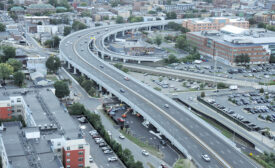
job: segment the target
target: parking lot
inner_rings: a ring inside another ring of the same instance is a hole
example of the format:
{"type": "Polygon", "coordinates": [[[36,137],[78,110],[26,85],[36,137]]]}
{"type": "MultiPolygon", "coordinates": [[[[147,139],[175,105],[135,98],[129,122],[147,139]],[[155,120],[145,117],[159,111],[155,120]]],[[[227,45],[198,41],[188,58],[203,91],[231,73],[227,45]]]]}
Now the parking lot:
{"type": "MultiPolygon", "coordinates": [[[[219,95],[212,95],[204,99],[213,106],[217,108],[237,120],[245,124],[256,131],[260,131],[269,128],[272,135],[275,136],[275,109],[274,102],[275,92],[269,92],[261,93],[256,90],[254,91],[246,92],[242,93],[238,93],[219,95]]],[[[269,137],[272,138],[274,137],[269,137]]]]}
{"type": "MultiPolygon", "coordinates": [[[[121,162],[120,160],[116,161],[109,161],[107,160],[112,160],[108,158],[117,157],[114,152],[110,149],[111,152],[107,153],[104,153],[104,150],[101,148],[105,147],[108,150],[107,148],[109,148],[108,145],[102,145],[100,148],[99,144],[103,142],[104,144],[104,140],[100,140],[102,141],[99,143],[98,143],[97,139],[93,138],[91,134],[92,132],[90,131],[95,131],[95,129],[88,123],[87,122],[83,123],[79,122],[77,117],[74,117],[74,121],[78,124],[80,129],[81,129],[85,139],[90,145],[91,150],[91,155],[94,161],[95,161],[99,168],[125,168],[125,167],[121,162]]],[[[100,138],[99,134],[96,138],[100,138]]]]}
{"type": "Polygon", "coordinates": [[[171,147],[171,145],[168,140],[159,133],[152,125],[145,121],[144,120],[142,116],[137,113],[136,113],[126,105],[124,104],[119,104],[117,100],[112,103],[109,101],[107,104],[105,101],[105,111],[109,116],[120,128],[124,128],[125,132],[135,139],[136,139],[140,142],[142,142],[149,145],[151,147],[148,149],[149,155],[156,155],[157,157],[161,157],[165,162],[171,166],[176,162],[179,156],[175,150],[171,147]],[[149,149],[154,148],[154,151],[149,149]]]}
{"type": "Polygon", "coordinates": [[[221,77],[238,79],[242,79],[248,81],[253,81],[258,83],[261,82],[269,82],[275,79],[275,64],[253,65],[252,65],[248,68],[243,67],[241,66],[233,67],[226,65],[223,64],[219,62],[216,63],[216,71],[215,68],[215,64],[213,60],[209,58],[205,59],[201,59],[204,60],[200,63],[174,63],[167,66],[165,67],[168,68],[178,70],[193,72],[203,74],[213,75],[215,70],[216,76],[221,77]]]}
{"type": "Polygon", "coordinates": [[[184,92],[188,91],[205,90],[214,89],[214,85],[196,82],[196,81],[180,79],[171,77],[162,76],[158,76],[145,73],[129,72],[129,74],[133,76],[137,79],[152,87],[153,88],[166,94],[171,93],[184,92]]]}

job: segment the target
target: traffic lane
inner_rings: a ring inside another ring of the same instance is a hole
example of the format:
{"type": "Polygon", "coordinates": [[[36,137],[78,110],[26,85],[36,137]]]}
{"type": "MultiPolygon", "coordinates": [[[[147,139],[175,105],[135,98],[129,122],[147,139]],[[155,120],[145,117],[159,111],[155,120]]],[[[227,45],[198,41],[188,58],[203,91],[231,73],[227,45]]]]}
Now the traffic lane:
{"type": "MultiPolygon", "coordinates": [[[[135,95],[134,95],[130,92],[126,92],[125,96],[129,98],[131,102],[138,102],[138,105],[142,107],[143,106],[145,107],[144,111],[148,110],[149,108],[152,113],[150,114],[152,115],[156,114],[156,110],[152,110],[152,106],[146,103],[147,107],[145,106],[144,105],[144,100],[135,95]]],[[[184,144],[184,140],[183,138],[177,136],[182,132],[182,129],[180,129],[174,125],[172,124],[174,123],[168,120],[163,117],[162,117],[156,122],[159,123],[164,122],[163,126],[164,124],[165,126],[169,125],[173,125],[174,129],[170,130],[167,131],[170,132],[178,132],[174,135],[171,135],[182,142],[179,143],[184,144]]],[[[112,84],[112,88],[116,88],[117,90],[122,87],[121,86],[115,82],[114,82],[108,78],[107,79],[104,75],[101,75],[97,76],[99,79],[105,83],[109,83],[112,84]]],[[[191,155],[194,156],[198,162],[200,162],[202,153],[208,153],[201,145],[200,147],[193,144],[190,146],[196,146],[197,149],[200,149],[200,152],[196,152],[196,154],[191,155]],[[195,157],[196,156],[198,157],[195,157]]],[[[96,69],[92,70],[94,68],[87,64],[88,63],[83,62],[83,67],[88,70],[89,68],[90,70],[90,72],[94,71],[98,71],[96,69]]],[[[223,167],[215,160],[210,163],[213,168],[215,164],[217,167],[223,167]],[[219,166],[217,166],[218,164],[219,166]]],[[[188,146],[187,149],[190,145],[191,144],[185,146],[188,146]]],[[[82,62],[81,58],[79,61],[82,62]]],[[[97,74],[93,73],[95,75],[99,75],[97,74]]],[[[201,163],[205,164],[204,162],[201,163]]],[[[126,89],[128,88],[123,88],[126,89]]],[[[162,115],[157,115],[160,116],[162,115]]],[[[185,135],[188,136],[190,135],[185,135]]]]}
{"type": "MultiPolygon", "coordinates": [[[[192,129],[192,126],[191,127],[192,129]]],[[[218,143],[219,143],[219,142],[218,141],[218,143]]],[[[222,152],[223,154],[223,151],[222,152]]]]}
{"type": "Polygon", "coordinates": [[[90,144],[90,153],[95,163],[101,168],[106,168],[104,167],[112,168],[116,167],[117,168],[125,168],[119,161],[115,162],[110,162],[109,163],[108,158],[116,155],[112,154],[104,154],[101,148],[95,143],[94,139],[90,136],[89,131],[94,130],[94,128],[88,123],[81,124],[76,120],[78,119],[74,118],[74,121],[81,126],[85,126],[85,129],[82,129],[83,133],[84,131],[84,137],[86,141],[90,144]]]}
{"type": "MultiPolygon", "coordinates": [[[[139,98],[138,96],[134,95],[130,92],[126,92],[125,96],[128,97],[131,102],[138,102],[139,107],[144,107],[143,110],[148,112],[150,117],[150,115],[153,115],[161,118],[156,119],[157,124],[158,123],[163,123],[164,129],[166,126],[166,129],[168,124],[171,127],[166,131],[171,133],[173,137],[179,141],[179,143],[183,144],[188,150],[193,157],[196,158],[197,162],[205,166],[202,167],[222,167],[219,162],[213,159],[210,163],[206,163],[209,165],[205,165],[205,163],[201,158],[201,154],[206,153],[208,153],[203,147],[198,144],[194,144],[194,139],[190,138],[191,141],[185,142],[187,141],[183,137],[179,137],[179,135],[183,134],[183,131],[174,125],[174,123],[164,118],[160,115],[154,115],[158,113],[153,108],[152,110],[152,106],[148,104],[144,104],[144,100],[139,98]],[[191,146],[195,147],[195,149],[188,148],[191,146]]],[[[119,91],[120,85],[108,78],[107,78],[103,75],[102,75],[94,73],[92,74],[97,75],[98,78],[105,83],[107,83],[111,84],[111,87],[119,91]]],[[[78,61],[83,63],[82,67],[91,72],[96,71],[98,71],[86,63],[81,61],[81,59],[78,61]]],[[[189,137],[187,134],[184,136],[189,137]]]]}
{"type": "MultiPolygon", "coordinates": [[[[210,131],[205,127],[200,124],[194,124],[195,120],[187,115],[183,117],[181,116],[185,113],[175,108],[174,108],[172,104],[168,103],[164,100],[156,98],[152,93],[151,95],[149,91],[145,92],[143,88],[140,88],[140,85],[132,81],[126,81],[131,88],[139,93],[155,104],[161,104],[162,106],[160,106],[163,110],[168,111],[168,113],[182,123],[187,123],[189,124],[185,124],[187,128],[193,132],[198,132],[197,136],[202,140],[208,144],[212,149],[216,149],[218,145],[218,150],[215,151],[230,164],[231,164],[237,167],[237,166],[241,165],[243,167],[251,167],[251,165],[247,164],[246,158],[245,158],[237,151],[235,149],[231,150],[232,146],[231,146],[222,140],[213,133],[210,131]],[[169,104],[169,108],[162,107],[166,103],[169,104]]],[[[113,73],[113,71],[107,67],[103,67],[105,68],[103,71],[108,73],[109,74],[113,73]]],[[[139,107],[143,105],[143,103],[144,102],[135,100],[135,101],[139,107]]],[[[86,58],[90,62],[96,62],[96,59],[90,60],[93,58],[91,57],[87,58],[87,56],[86,58]]],[[[123,83],[124,79],[123,79],[122,75],[120,75],[121,81],[119,82],[123,83]]],[[[98,64],[100,64],[100,61],[98,61],[98,64]]],[[[127,94],[125,94],[128,98],[127,94]]],[[[113,76],[115,75],[114,73],[113,76]]]]}

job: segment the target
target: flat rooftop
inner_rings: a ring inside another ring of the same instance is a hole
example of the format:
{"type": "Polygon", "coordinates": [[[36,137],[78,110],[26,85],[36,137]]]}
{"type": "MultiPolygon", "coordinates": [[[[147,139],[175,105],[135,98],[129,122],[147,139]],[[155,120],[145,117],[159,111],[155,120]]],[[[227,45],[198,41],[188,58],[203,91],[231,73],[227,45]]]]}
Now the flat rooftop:
{"type": "Polygon", "coordinates": [[[225,28],[220,31],[213,31],[193,32],[188,32],[188,33],[207,38],[211,39],[223,44],[229,45],[233,47],[250,46],[252,46],[275,44],[275,32],[269,31],[264,30],[266,29],[244,29],[238,28],[234,29],[231,27],[236,27],[230,25],[230,29],[225,28]]]}

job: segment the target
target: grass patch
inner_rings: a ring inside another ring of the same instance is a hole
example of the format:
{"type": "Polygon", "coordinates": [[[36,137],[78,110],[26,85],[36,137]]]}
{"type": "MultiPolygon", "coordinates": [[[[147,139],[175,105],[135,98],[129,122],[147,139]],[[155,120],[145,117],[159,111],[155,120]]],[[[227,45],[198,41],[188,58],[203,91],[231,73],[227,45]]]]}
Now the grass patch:
{"type": "Polygon", "coordinates": [[[212,120],[203,116],[199,116],[208,123],[210,124],[219,130],[220,130],[221,133],[225,136],[230,139],[233,138],[233,134],[225,128],[220,125],[212,120]]]}
{"type": "Polygon", "coordinates": [[[164,48],[167,52],[173,54],[177,54],[177,53],[174,49],[170,48],[164,48]]]}
{"type": "Polygon", "coordinates": [[[246,152],[246,154],[258,163],[265,168],[274,168],[275,165],[274,154],[267,154],[267,153],[259,155],[247,154],[246,152]]]}
{"type": "Polygon", "coordinates": [[[47,74],[46,79],[50,80],[54,82],[58,81],[57,77],[55,76],[57,75],[48,75],[47,74]]]}
{"type": "Polygon", "coordinates": [[[162,89],[158,87],[154,87],[155,90],[159,91],[163,90],[162,89]]]}
{"type": "Polygon", "coordinates": [[[174,164],[173,168],[195,168],[194,164],[189,160],[187,159],[180,158],[180,160],[179,158],[175,164],[174,164]]]}
{"type": "Polygon", "coordinates": [[[148,144],[147,143],[142,141],[131,135],[126,133],[125,131],[120,131],[125,137],[140,147],[146,150],[152,154],[153,155],[161,159],[163,158],[163,154],[158,150],[152,146],[148,144]]]}
{"type": "Polygon", "coordinates": [[[103,109],[97,109],[97,111],[98,111],[104,115],[113,125],[116,125],[116,123],[111,119],[109,115],[105,112],[104,111],[103,109]]]}
{"type": "Polygon", "coordinates": [[[268,82],[259,82],[260,85],[275,85],[275,80],[272,80],[268,82]]]}

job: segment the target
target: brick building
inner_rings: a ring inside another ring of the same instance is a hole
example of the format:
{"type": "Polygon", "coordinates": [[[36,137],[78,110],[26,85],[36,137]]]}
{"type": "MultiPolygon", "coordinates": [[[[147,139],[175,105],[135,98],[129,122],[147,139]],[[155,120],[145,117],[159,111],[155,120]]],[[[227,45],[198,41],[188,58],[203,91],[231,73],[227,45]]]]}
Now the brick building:
{"type": "Polygon", "coordinates": [[[268,63],[271,54],[275,54],[275,33],[267,31],[263,29],[256,29],[252,30],[239,28],[230,25],[221,29],[221,31],[215,31],[189,32],[187,34],[187,40],[192,46],[197,47],[201,55],[205,56],[214,57],[219,61],[229,65],[235,65],[235,57],[244,54],[248,55],[250,58],[250,64],[259,64],[268,63]]]}
{"type": "Polygon", "coordinates": [[[190,19],[183,21],[182,26],[188,29],[192,32],[197,31],[202,31],[215,30],[219,30],[225,26],[227,25],[231,25],[247,29],[249,28],[249,22],[244,20],[244,19],[239,18],[237,19],[231,19],[222,17],[218,17],[216,18],[208,18],[201,20],[203,19],[190,19]]]}
{"type": "Polygon", "coordinates": [[[86,167],[90,165],[89,161],[90,145],[84,140],[86,139],[75,139],[73,140],[66,140],[65,144],[63,148],[63,164],[65,168],[82,168],[86,167]]]}
{"type": "Polygon", "coordinates": [[[4,100],[0,100],[0,119],[11,119],[12,115],[11,117],[12,113],[12,109],[11,104],[9,99],[2,99],[4,100]]]}

